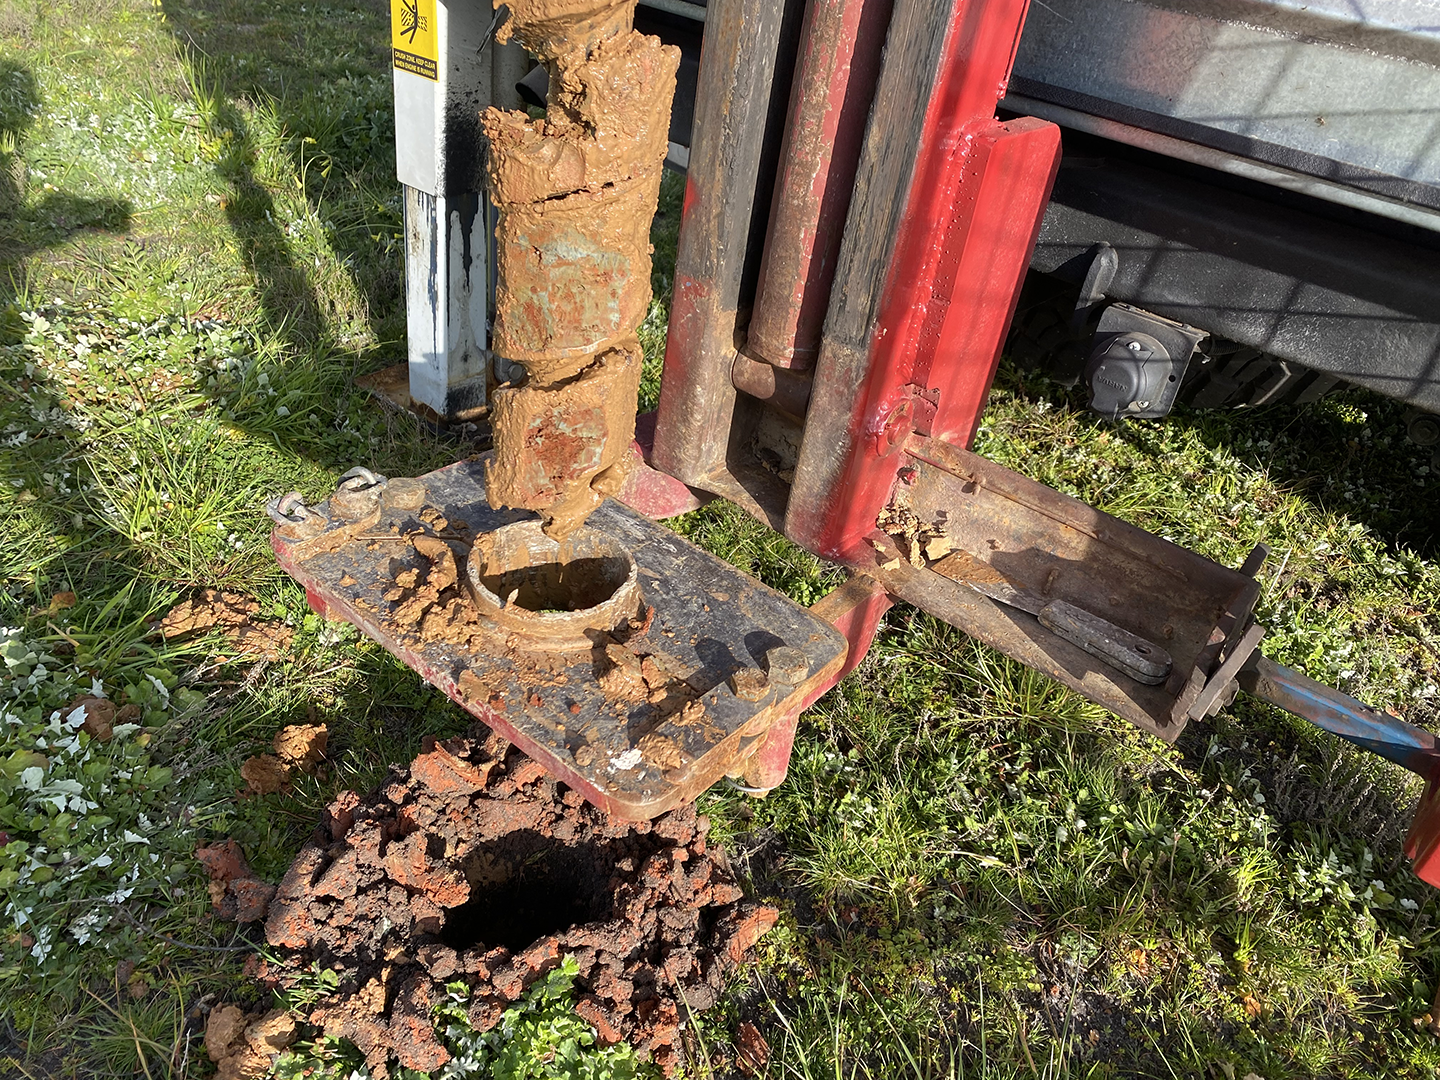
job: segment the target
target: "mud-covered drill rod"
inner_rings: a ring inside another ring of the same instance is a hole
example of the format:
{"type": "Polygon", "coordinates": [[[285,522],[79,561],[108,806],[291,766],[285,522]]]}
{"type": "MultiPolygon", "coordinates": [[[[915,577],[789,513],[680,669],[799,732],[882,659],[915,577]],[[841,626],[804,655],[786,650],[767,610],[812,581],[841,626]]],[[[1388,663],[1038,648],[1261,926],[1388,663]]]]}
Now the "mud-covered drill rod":
{"type": "Polygon", "coordinates": [[[573,533],[606,496],[617,493],[628,465],[643,352],[636,332],[651,301],[649,232],[658,197],[680,50],[633,30],[635,0],[514,0],[497,40],[514,36],[550,70],[546,116],[489,108],[481,118],[489,146],[490,194],[498,210],[496,310],[490,349],[527,372],[523,383],[495,391],[491,417],[496,454],[486,473],[490,504],[537,510],[548,535],[559,540],[573,533]]]}

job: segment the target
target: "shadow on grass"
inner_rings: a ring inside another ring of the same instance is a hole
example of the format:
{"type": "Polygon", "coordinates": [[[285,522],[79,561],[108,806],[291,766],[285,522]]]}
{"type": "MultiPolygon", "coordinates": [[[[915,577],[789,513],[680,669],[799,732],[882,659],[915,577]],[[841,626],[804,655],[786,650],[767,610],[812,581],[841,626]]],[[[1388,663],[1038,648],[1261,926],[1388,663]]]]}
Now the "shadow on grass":
{"type": "MultiPolygon", "coordinates": [[[[351,0],[299,14],[290,0],[159,0],[196,98],[221,149],[215,168],[228,190],[224,213],[251,276],[269,334],[294,354],[288,366],[308,365],[341,396],[358,398],[368,410],[379,406],[353,389],[352,377],[405,359],[401,188],[395,176],[393,94],[389,42],[389,5],[382,0],[351,0]],[[281,206],[295,201],[276,185],[295,184],[310,214],[319,219],[334,263],[314,266],[281,206]],[[333,308],[342,292],[367,310],[367,341],[358,344],[333,308]]],[[[358,460],[330,455],[294,423],[275,425],[263,411],[234,410],[236,423],[328,465],[364,464],[393,475],[450,460],[482,447],[450,442],[444,451],[423,437],[358,460]]],[[[657,396],[682,185],[668,173],[652,238],[655,248],[652,284],[657,303],[639,331],[647,356],[642,396],[651,406],[657,396]]],[[[406,417],[393,422],[398,430],[412,430],[406,417]]]]}
{"type": "Polygon", "coordinates": [[[243,264],[254,283],[256,354],[265,356],[268,390],[212,385],[208,391],[236,426],[332,471],[362,464],[393,476],[426,471],[474,449],[452,437],[440,438],[408,416],[388,414],[353,382],[355,377],[405,359],[401,189],[395,177],[393,115],[387,4],[382,0],[351,0],[334,6],[299,9],[288,0],[159,0],[204,127],[202,137],[223,187],[223,211],[243,264]],[[340,435],[362,429],[378,436],[357,443],[340,435]]]}
{"type": "MultiPolygon", "coordinates": [[[[1312,1075],[1283,1054],[1334,1023],[1331,1065],[1348,1064],[1356,1075],[1386,1075],[1384,1035],[1425,1010],[1411,979],[1432,977],[1435,906],[1398,854],[1407,808],[1397,784],[1377,783],[1359,753],[1325,769],[1323,747],[1289,747],[1248,725],[1251,717],[1192,726],[1184,775],[1168,752],[1053,685],[912,609],[897,605],[871,659],[802,726],[790,782],[754,810],[752,832],[736,837],[737,858],[765,897],[787,900],[800,932],[794,940],[813,972],[835,963],[856,974],[850,985],[908,1001],[916,967],[933,979],[931,1027],[910,1045],[959,1041],[970,1065],[987,1038],[996,1064],[1015,1058],[1019,1015],[1028,1016],[1030,1048],[1041,1068],[1049,1057],[1085,1064],[1073,1075],[1180,1076],[1212,1059],[1265,1075],[1312,1075]],[[1342,946],[1335,936],[1354,916],[1339,899],[1293,899],[1291,866],[1309,867],[1324,850],[1380,879],[1420,910],[1375,909],[1386,939],[1407,941],[1404,963],[1370,965],[1362,936],[1342,946]],[[864,827],[903,821],[910,840],[827,866],[828,884],[809,879],[842,840],[845,805],[891,807],[864,827]],[[1262,1020],[1227,1007],[1258,986],[1277,997],[1262,1020]],[[1343,1002],[1346,984],[1362,985],[1384,1006],[1343,1002]],[[1248,819],[1261,813],[1274,823],[1264,836],[1247,836],[1248,819]],[[1090,819],[1083,852],[1063,845],[1081,840],[1075,819],[1090,819]],[[1266,798],[1258,811],[1249,792],[1253,781],[1266,798]],[[1377,854],[1373,869],[1361,859],[1366,846],[1377,854]]],[[[764,994],[790,1019],[815,1013],[814,992],[766,969],[764,994]]],[[[762,1025],[772,1002],[751,1002],[741,1015],[762,1025]]],[[[851,1031],[854,1060],[866,1057],[851,1031]]]]}
{"type": "Polygon", "coordinates": [[[245,117],[234,104],[222,97],[212,120],[214,132],[226,146],[216,171],[228,181],[231,191],[225,205],[226,219],[239,242],[246,267],[254,277],[259,303],[269,326],[297,348],[319,350],[328,345],[329,331],[315,287],[293,256],[271,193],[256,179],[257,147],[245,117]]]}
{"type": "Polygon", "coordinates": [[[213,95],[215,133],[225,145],[216,169],[233,189],[225,211],[257,282],[261,305],[270,325],[302,346],[334,345],[335,333],[307,269],[296,263],[286,229],[264,184],[256,175],[259,147],[239,105],[271,107],[291,173],[270,183],[298,183],[311,208],[323,219],[327,242],[367,302],[375,350],[391,348],[403,340],[404,320],[400,254],[389,242],[400,227],[398,185],[394,177],[387,4],[380,0],[358,0],[300,18],[289,0],[162,0],[161,6],[194,90],[213,95]]]}
{"type": "Polygon", "coordinates": [[[11,59],[0,57],[0,342],[18,338],[23,329],[6,310],[24,292],[26,267],[31,255],[60,245],[85,228],[123,233],[129,225],[133,209],[127,201],[110,198],[90,198],[66,191],[48,190],[31,198],[22,156],[23,142],[43,105],[37,81],[29,68],[11,59]]]}
{"type": "Polygon", "coordinates": [[[1162,462],[1166,455],[1154,423],[1191,431],[1208,448],[1233,455],[1246,465],[1269,476],[1322,511],[1343,515],[1363,524],[1391,549],[1406,548],[1427,559],[1440,554],[1440,483],[1428,467],[1429,450],[1410,444],[1404,430],[1407,405],[1353,386],[1309,405],[1276,405],[1257,408],[1201,410],[1182,405],[1160,422],[1110,422],[1088,410],[1088,394],[1083,387],[1065,387],[1037,373],[1023,371],[1006,359],[996,381],[1026,400],[1040,400],[1086,417],[1094,427],[1106,427],[1143,454],[1162,462]]]}

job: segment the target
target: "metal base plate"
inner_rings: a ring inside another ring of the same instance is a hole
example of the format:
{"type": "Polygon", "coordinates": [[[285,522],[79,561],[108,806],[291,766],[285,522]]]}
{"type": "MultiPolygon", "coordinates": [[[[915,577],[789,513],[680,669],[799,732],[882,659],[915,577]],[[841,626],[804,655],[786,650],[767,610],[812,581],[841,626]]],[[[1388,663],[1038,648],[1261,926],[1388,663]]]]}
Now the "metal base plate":
{"type": "Polygon", "coordinates": [[[620,541],[636,561],[642,600],[653,616],[613,636],[598,633],[591,649],[565,653],[532,651],[476,612],[463,583],[465,561],[472,538],[533,514],[491,508],[486,500],[481,461],[472,459],[420,477],[425,497],[420,505],[411,481],[409,509],[389,505],[382,488],[373,511],[357,517],[353,503],[337,498],[310,510],[309,528],[278,527],[271,541],[282,567],[306,587],[310,603],[322,614],[352,623],[600,808],[625,818],[650,818],[696,796],[722,777],[741,768],[773,725],[831,682],[845,660],[847,645],[842,633],[794,602],[624,506],[608,500],[586,523],[620,541]],[[728,679],[743,667],[765,669],[768,650],[783,644],[803,651],[810,670],[797,686],[771,681],[756,701],[735,694],[728,679]],[[618,640],[654,675],[661,672],[662,684],[627,696],[603,689],[599,680],[613,666],[605,651],[618,640]],[[404,582],[427,581],[438,539],[455,554],[461,580],[445,587],[424,611],[404,582]]]}

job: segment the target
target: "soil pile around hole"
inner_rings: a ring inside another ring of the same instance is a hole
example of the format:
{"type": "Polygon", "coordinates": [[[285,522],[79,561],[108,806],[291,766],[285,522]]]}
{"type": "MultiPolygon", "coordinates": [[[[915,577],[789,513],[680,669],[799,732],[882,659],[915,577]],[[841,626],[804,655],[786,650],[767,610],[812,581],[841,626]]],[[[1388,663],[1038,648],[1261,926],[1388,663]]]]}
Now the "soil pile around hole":
{"type": "Polygon", "coordinates": [[[612,819],[548,776],[541,766],[495,735],[484,733],[434,744],[365,801],[347,792],[327,809],[323,823],[287,874],[271,906],[266,933],[284,961],[267,973],[284,984],[306,973],[312,962],[340,971],[342,984],[309,1017],[329,1035],[348,1038],[361,1048],[376,1075],[384,1077],[391,1056],[408,1068],[432,1072],[450,1056],[431,1031],[430,1010],[448,981],[463,980],[472,988],[470,1018],[477,1029],[488,1030],[527,987],[572,954],[579,964],[579,1010],[606,1044],[626,1040],[669,1073],[680,1063],[677,1044],[686,1006],[699,1012],[715,1003],[726,975],[776,920],[776,910],[744,899],[722,851],[706,847],[707,821],[687,805],[648,823],[612,819]]]}

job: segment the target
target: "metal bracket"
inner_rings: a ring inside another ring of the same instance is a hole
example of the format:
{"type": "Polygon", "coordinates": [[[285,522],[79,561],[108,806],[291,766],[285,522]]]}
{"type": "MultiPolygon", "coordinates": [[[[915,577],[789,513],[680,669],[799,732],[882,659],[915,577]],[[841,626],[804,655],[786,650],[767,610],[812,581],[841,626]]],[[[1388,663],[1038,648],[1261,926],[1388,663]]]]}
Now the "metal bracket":
{"type": "Polygon", "coordinates": [[[1081,287],[1069,323],[1072,333],[1079,333],[1087,323],[1095,310],[1103,302],[1119,268],[1119,255],[1109,243],[1102,241],[1091,247],[1087,254],[1089,260],[1081,287]]]}

